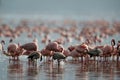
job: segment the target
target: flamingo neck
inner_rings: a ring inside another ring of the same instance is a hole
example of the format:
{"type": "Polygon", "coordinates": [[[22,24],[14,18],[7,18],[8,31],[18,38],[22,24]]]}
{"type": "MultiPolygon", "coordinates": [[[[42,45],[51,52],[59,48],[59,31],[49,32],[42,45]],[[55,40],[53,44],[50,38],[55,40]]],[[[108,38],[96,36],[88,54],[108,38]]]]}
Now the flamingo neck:
{"type": "Polygon", "coordinates": [[[117,45],[117,50],[119,50],[120,45],[117,45]]]}
{"type": "Polygon", "coordinates": [[[5,44],[1,43],[2,47],[2,51],[4,51],[4,45],[5,44]]]}
{"type": "Polygon", "coordinates": [[[6,52],[7,51],[2,50],[4,51],[2,51],[4,55],[9,56],[11,56],[11,54],[6,52]]]}
{"type": "Polygon", "coordinates": [[[114,51],[115,41],[114,39],[111,40],[112,52],[114,51]]]}
{"type": "Polygon", "coordinates": [[[112,46],[112,53],[114,50],[114,46],[112,46]]]}

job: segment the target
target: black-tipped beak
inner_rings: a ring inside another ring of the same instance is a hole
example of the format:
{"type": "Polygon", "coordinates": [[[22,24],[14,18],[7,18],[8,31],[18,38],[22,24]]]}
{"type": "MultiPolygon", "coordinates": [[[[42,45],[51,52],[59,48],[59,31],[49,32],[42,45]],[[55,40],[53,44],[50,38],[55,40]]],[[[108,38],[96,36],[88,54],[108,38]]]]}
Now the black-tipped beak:
{"type": "Polygon", "coordinates": [[[3,40],[1,40],[1,43],[5,45],[5,41],[3,40]]]}
{"type": "Polygon", "coordinates": [[[42,55],[40,58],[40,61],[42,61],[42,55]]]}

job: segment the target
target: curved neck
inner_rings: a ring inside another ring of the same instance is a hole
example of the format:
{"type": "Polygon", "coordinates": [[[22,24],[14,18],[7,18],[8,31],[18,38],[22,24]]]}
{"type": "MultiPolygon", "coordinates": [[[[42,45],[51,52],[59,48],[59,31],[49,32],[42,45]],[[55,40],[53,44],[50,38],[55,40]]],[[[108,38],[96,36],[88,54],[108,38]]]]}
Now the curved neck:
{"type": "Polygon", "coordinates": [[[4,55],[9,56],[10,56],[12,55],[6,52],[7,51],[2,51],[4,55]]]}
{"type": "Polygon", "coordinates": [[[2,50],[3,52],[4,50],[4,43],[1,42],[2,50]]]}

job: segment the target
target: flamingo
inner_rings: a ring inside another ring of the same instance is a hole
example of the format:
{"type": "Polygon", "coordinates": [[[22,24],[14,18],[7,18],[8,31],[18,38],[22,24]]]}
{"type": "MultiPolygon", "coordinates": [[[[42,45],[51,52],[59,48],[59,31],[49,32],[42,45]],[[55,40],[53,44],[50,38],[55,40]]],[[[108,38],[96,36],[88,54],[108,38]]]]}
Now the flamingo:
{"type": "Polygon", "coordinates": [[[79,59],[80,56],[79,51],[78,53],[75,49],[71,51],[70,50],[70,55],[73,59],[74,57],[74,61],[75,60],[79,59]]]}
{"type": "Polygon", "coordinates": [[[91,56],[89,57],[94,57],[94,61],[96,56],[97,56],[97,57],[102,55],[103,53],[103,51],[102,50],[98,48],[93,48],[95,49],[87,50],[87,54],[91,56]]]}
{"type": "Polygon", "coordinates": [[[14,60],[17,56],[17,59],[19,59],[19,56],[22,55],[22,54],[24,50],[25,49],[20,48],[19,44],[13,43],[11,42],[14,40],[10,39],[9,43],[10,41],[10,43],[7,48],[7,53],[9,53],[5,55],[11,56],[14,60]]]}
{"type": "Polygon", "coordinates": [[[48,61],[50,57],[53,56],[53,51],[51,51],[47,49],[42,49],[41,52],[42,55],[46,57],[46,58],[48,61]]]}
{"type": "Polygon", "coordinates": [[[38,40],[36,38],[32,41],[34,42],[24,44],[19,47],[23,49],[27,51],[22,54],[25,55],[27,54],[28,56],[30,53],[30,52],[34,51],[38,51],[38,40]]]}
{"type": "Polygon", "coordinates": [[[57,58],[58,66],[60,65],[60,61],[61,59],[65,59],[67,57],[65,55],[60,52],[54,52],[53,56],[53,60],[56,60],[57,58]]]}
{"type": "Polygon", "coordinates": [[[111,45],[98,46],[94,47],[96,48],[100,48],[98,49],[102,50],[103,54],[100,56],[103,56],[106,61],[106,58],[111,56],[111,54],[112,56],[115,50],[114,45],[115,47],[115,40],[113,38],[111,41],[111,45]]]}
{"type": "Polygon", "coordinates": [[[88,46],[84,43],[80,45],[78,45],[72,46],[72,45],[68,47],[68,49],[70,52],[69,56],[70,55],[71,56],[76,60],[80,59],[78,58],[81,57],[81,61],[83,61],[83,56],[86,56],[85,52],[88,48],[88,46]]]}
{"type": "Polygon", "coordinates": [[[57,42],[53,41],[52,43],[50,39],[49,42],[46,46],[44,50],[43,48],[41,51],[42,54],[48,58],[49,57],[53,56],[54,52],[62,52],[63,48],[64,47],[60,46],[57,42]]]}
{"type": "Polygon", "coordinates": [[[84,43],[83,43],[80,45],[76,46],[75,50],[78,52],[80,57],[81,57],[81,61],[83,61],[83,57],[85,57],[87,59],[86,57],[88,57],[87,53],[86,55],[86,50],[88,50],[88,45],[84,43]]]}
{"type": "Polygon", "coordinates": [[[119,60],[120,52],[120,41],[118,41],[116,50],[117,54],[117,62],[119,60]]]}
{"type": "Polygon", "coordinates": [[[63,54],[67,54],[66,55],[68,54],[67,51],[65,51],[64,47],[56,42],[53,42],[49,43],[46,47],[47,50],[52,51],[52,56],[53,60],[56,60],[57,58],[58,63],[58,67],[60,65],[60,61],[61,59],[65,59],[67,57],[63,54]]]}
{"type": "Polygon", "coordinates": [[[37,59],[35,60],[38,61],[36,60],[40,58],[40,61],[42,61],[42,54],[38,51],[32,51],[34,52],[30,52],[32,53],[28,55],[28,59],[33,61],[33,60],[37,59]]]}
{"type": "Polygon", "coordinates": [[[24,50],[19,47],[20,46],[15,43],[12,43],[12,39],[10,39],[9,43],[10,41],[10,43],[7,48],[7,51],[5,51],[3,46],[5,43],[5,41],[3,39],[1,42],[2,46],[2,50],[3,54],[7,56],[12,57],[13,60],[14,58],[15,60],[16,56],[18,61],[20,55],[22,55],[22,53],[24,50]]]}
{"type": "Polygon", "coordinates": [[[47,46],[46,44],[46,49],[52,51],[57,51],[58,45],[58,43],[56,42],[50,42],[50,44],[49,42],[47,46]]]}
{"type": "Polygon", "coordinates": [[[107,45],[106,44],[103,48],[103,55],[105,58],[106,61],[106,57],[110,57],[114,51],[115,41],[113,38],[111,41],[111,46],[107,45]]]}

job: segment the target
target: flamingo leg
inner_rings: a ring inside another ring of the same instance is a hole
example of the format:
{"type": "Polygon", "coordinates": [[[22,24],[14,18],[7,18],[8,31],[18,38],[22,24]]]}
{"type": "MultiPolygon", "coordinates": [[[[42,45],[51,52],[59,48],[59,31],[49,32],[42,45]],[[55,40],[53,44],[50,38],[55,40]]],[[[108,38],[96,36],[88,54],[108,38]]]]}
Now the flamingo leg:
{"type": "Polygon", "coordinates": [[[83,56],[81,56],[81,62],[83,62],[83,56]]]}
{"type": "Polygon", "coordinates": [[[117,55],[117,61],[119,61],[119,55],[117,55]]]}
{"type": "Polygon", "coordinates": [[[60,60],[58,59],[57,58],[58,66],[60,66],[60,60]]]}

